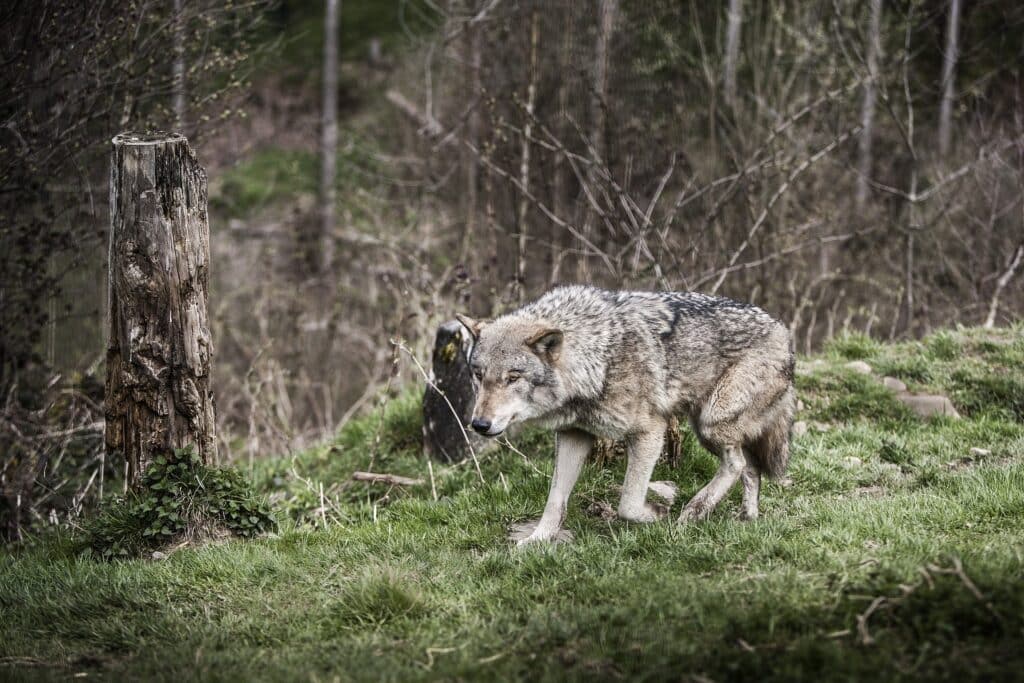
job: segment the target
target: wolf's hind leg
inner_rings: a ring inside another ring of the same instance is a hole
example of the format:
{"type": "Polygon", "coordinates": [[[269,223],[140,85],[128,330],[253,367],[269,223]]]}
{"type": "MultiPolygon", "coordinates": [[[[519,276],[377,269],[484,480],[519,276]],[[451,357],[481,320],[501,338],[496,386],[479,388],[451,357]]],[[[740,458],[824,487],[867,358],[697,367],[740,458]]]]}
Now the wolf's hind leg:
{"type": "Polygon", "coordinates": [[[741,475],[743,490],[742,506],[740,518],[744,520],[756,520],[759,515],[759,498],[761,478],[760,471],[751,456],[744,451],[746,465],[741,475]]]}
{"type": "Polygon", "coordinates": [[[548,499],[543,513],[535,528],[531,529],[531,525],[522,525],[518,528],[519,534],[513,533],[512,538],[520,545],[536,542],[554,540],[559,534],[566,512],[569,497],[574,487],[593,442],[593,438],[586,433],[574,430],[559,431],[556,436],[556,459],[548,499]],[[531,532],[527,535],[522,534],[527,530],[531,532]]]}
{"type": "Polygon", "coordinates": [[[738,446],[728,446],[723,449],[720,466],[717,472],[710,482],[696,494],[684,508],[677,520],[681,523],[705,519],[715,508],[741,476],[746,467],[746,461],[742,449],[738,446]]]}
{"type": "Polygon", "coordinates": [[[627,467],[618,512],[619,518],[636,522],[651,522],[661,518],[665,512],[646,502],[647,494],[651,476],[662,448],[664,437],[664,428],[658,428],[633,436],[629,442],[627,467]]]}

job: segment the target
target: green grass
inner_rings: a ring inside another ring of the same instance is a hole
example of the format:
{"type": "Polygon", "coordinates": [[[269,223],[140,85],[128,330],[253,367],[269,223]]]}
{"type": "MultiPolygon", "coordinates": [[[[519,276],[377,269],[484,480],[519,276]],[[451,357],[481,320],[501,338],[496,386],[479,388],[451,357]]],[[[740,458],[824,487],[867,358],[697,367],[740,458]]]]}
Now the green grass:
{"type": "MultiPolygon", "coordinates": [[[[319,164],[317,155],[307,151],[269,147],[258,151],[222,173],[212,185],[210,202],[220,218],[249,218],[261,210],[297,202],[302,196],[313,197],[318,192],[319,164]]],[[[361,196],[361,190],[371,187],[379,180],[379,171],[365,140],[360,139],[353,144],[342,147],[337,156],[337,186],[339,207],[356,220],[367,218],[367,198],[361,196]]],[[[352,139],[358,138],[356,133],[345,130],[345,135],[352,139]]]]}
{"type": "Polygon", "coordinates": [[[211,192],[211,203],[219,215],[242,217],[249,215],[255,211],[285,199],[292,199],[303,194],[313,194],[317,193],[318,163],[316,155],[308,151],[269,148],[257,152],[236,166],[226,170],[221,174],[211,192]]]}
{"type": "MultiPolygon", "coordinates": [[[[506,525],[541,513],[551,471],[550,436],[529,432],[514,442],[527,458],[505,448],[480,455],[482,484],[473,464],[434,468],[435,499],[430,485],[403,490],[348,481],[352,470],[368,468],[431,479],[418,451],[418,401],[414,394],[399,395],[380,412],[350,423],[332,443],[286,458],[258,462],[252,478],[279,510],[280,534],[251,541],[237,540],[174,552],[167,561],[96,561],[79,552],[79,539],[63,534],[0,554],[0,679],[64,679],[75,673],[145,680],[815,680],[1018,680],[1024,656],[1024,427],[1018,414],[1024,336],[1020,328],[993,333],[962,329],[916,343],[882,345],[862,339],[841,340],[826,350],[824,365],[797,377],[805,418],[819,426],[795,441],[790,481],[766,484],[759,522],[738,522],[738,491],[706,523],[679,528],[667,522],[644,526],[604,520],[585,512],[591,501],[615,502],[625,463],[586,468],[571,502],[566,524],[577,536],[571,545],[515,551],[506,542],[506,525]],[[916,391],[947,391],[966,419],[921,421],[908,414],[873,382],[842,367],[853,356],[903,379],[916,391]]],[[[684,496],[692,495],[714,471],[716,462],[688,439],[680,467],[659,466],[655,477],[676,480],[684,496]]]]}

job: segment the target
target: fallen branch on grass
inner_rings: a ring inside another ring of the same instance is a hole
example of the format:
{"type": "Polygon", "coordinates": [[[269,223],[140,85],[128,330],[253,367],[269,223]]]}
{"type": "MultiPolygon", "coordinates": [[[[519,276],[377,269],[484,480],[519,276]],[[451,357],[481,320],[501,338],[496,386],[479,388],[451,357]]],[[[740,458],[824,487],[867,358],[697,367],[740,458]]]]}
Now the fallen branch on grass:
{"type": "Polygon", "coordinates": [[[406,477],[398,475],[357,471],[352,473],[351,480],[375,483],[382,483],[394,486],[418,486],[426,483],[423,479],[406,477]]]}

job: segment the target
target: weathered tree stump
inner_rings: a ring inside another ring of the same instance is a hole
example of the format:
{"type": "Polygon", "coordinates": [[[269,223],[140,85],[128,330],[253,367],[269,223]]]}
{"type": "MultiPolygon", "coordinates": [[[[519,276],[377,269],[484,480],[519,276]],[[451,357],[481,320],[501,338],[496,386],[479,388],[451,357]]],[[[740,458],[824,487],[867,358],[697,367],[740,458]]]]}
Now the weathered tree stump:
{"type": "Polygon", "coordinates": [[[452,320],[441,325],[436,333],[432,359],[432,382],[427,385],[423,400],[423,420],[424,452],[430,457],[448,462],[461,461],[470,455],[470,443],[477,452],[489,445],[488,441],[467,428],[476,398],[476,394],[469,365],[469,354],[472,348],[472,338],[458,321],[452,320]]]}
{"type": "Polygon", "coordinates": [[[114,137],[110,187],[111,223],[109,250],[109,329],[105,407],[106,424],[105,441],[109,453],[125,458],[128,483],[135,485],[152,459],[172,449],[191,445],[206,463],[215,458],[215,412],[210,384],[213,347],[208,321],[209,236],[206,175],[184,137],[176,134],[145,135],[124,133],[114,137]]]}

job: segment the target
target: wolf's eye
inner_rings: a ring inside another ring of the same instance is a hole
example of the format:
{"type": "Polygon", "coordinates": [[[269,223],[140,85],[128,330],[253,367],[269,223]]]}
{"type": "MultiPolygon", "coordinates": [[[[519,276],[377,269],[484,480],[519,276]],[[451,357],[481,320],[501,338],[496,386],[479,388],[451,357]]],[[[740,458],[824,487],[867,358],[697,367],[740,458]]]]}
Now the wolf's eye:
{"type": "Polygon", "coordinates": [[[482,381],[483,373],[480,368],[473,368],[472,371],[473,377],[478,381],[482,381]]]}
{"type": "Polygon", "coordinates": [[[521,375],[517,373],[509,373],[506,377],[506,383],[509,385],[513,384],[517,381],[521,379],[521,375]]]}

